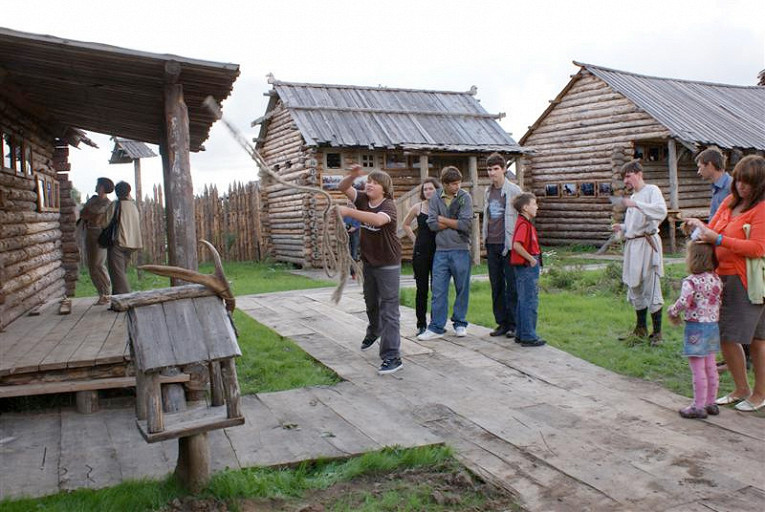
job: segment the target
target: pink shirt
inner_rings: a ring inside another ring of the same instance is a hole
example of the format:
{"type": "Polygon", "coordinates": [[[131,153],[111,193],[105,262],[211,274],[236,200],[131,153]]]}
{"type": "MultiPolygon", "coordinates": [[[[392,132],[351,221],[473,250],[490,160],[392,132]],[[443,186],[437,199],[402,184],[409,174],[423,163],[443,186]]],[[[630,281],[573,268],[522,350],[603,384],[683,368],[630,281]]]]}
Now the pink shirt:
{"type": "Polygon", "coordinates": [[[681,294],[677,301],[669,308],[668,313],[670,317],[678,317],[683,310],[685,312],[684,319],[689,322],[718,322],[721,302],[722,286],[721,280],[715,272],[706,272],[699,274],[693,274],[685,278],[682,283],[681,294]]]}

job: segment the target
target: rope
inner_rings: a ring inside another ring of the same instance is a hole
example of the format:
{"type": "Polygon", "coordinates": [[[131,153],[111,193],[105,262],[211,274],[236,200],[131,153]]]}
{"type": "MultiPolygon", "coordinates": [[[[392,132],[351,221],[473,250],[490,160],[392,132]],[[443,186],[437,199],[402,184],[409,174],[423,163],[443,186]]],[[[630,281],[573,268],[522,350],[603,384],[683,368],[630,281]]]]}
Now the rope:
{"type": "Polygon", "coordinates": [[[222,121],[233,137],[255,162],[261,170],[280,184],[289,188],[322,195],[327,199],[327,204],[324,209],[321,243],[322,266],[327,276],[331,278],[335,276],[338,268],[340,273],[339,282],[332,295],[333,303],[339,303],[352,265],[360,283],[364,282],[360,266],[351,256],[349,250],[349,238],[341,215],[330,194],[320,188],[287,182],[273,170],[255,148],[234,125],[224,118],[218,105],[212,97],[208,96],[203,103],[217,119],[222,121]],[[334,221],[334,244],[329,228],[334,221]]]}

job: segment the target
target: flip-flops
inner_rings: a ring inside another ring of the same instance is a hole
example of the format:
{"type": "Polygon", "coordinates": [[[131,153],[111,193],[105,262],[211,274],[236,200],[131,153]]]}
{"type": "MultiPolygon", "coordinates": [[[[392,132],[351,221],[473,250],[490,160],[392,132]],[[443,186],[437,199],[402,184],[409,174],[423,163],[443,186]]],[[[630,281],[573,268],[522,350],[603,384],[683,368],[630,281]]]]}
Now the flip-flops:
{"type": "Polygon", "coordinates": [[[718,405],[727,405],[736,404],[742,401],[745,401],[749,396],[743,397],[734,397],[731,393],[723,396],[716,399],[715,404],[718,405]]]}

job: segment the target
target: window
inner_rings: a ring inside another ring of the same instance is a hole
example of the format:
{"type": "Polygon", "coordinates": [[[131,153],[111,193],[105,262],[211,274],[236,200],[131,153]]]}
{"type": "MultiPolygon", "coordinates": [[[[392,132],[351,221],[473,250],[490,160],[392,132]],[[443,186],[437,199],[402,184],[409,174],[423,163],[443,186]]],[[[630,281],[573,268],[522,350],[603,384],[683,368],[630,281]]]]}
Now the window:
{"type": "Polygon", "coordinates": [[[598,182],[598,195],[601,196],[611,196],[613,193],[612,183],[610,182],[598,182]]]}
{"type": "Polygon", "coordinates": [[[326,153],[326,162],[325,167],[328,169],[338,169],[342,168],[342,155],[339,153],[326,153]]]}
{"type": "Polygon", "coordinates": [[[596,190],[594,182],[584,182],[579,184],[579,189],[581,197],[582,196],[588,197],[592,197],[596,195],[596,190]]]}
{"type": "Polygon", "coordinates": [[[407,157],[401,154],[391,153],[387,153],[385,161],[385,168],[390,169],[401,169],[407,167],[407,157]]]}
{"type": "Polygon", "coordinates": [[[18,172],[20,165],[20,154],[18,150],[18,145],[15,139],[11,135],[6,133],[7,134],[3,134],[3,168],[15,173],[18,172]]]}
{"type": "Polygon", "coordinates": [[[28,143],[24,143],[24,158],[23,160],[24,172],[26,176],[31,177],[33,173],[33,167],[32,152],[31,147],[28,143]]]}
{"type": "Polygon", "coordinates": [[[359,159],[361,167],[365,169],[370,169],[375,168],[375,155],[370,153],[368,154],[361,154],[359,159]]]}
{"type": "Polygon", "coordinates": [[[38,206],[38,211],[42,212],[47,211],[57,211],[60,209],[59,184],[54,178],[40,174],[37,174],[36,179],[37,184],[38,206]]]}
{"type": "Polygon", "coordinates": [[[548,197],[560,197],[561,193],[560,192],[560,188],[559,184],[555,183],[556,184],[549,184],[545,185],[545,196],[548,197]]]}

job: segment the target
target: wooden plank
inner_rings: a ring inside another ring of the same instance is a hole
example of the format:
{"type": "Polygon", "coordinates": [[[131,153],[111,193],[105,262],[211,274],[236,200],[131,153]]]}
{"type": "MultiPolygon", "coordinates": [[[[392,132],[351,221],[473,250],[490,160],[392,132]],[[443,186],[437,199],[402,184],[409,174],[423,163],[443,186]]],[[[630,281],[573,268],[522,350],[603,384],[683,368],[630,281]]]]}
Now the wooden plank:
{"type": "Polygon", "coordinates": [[[231,427],[244,424],[245,417],[231,418],[226,418],[226,406],[197,409],[193,409],[165,416],[164,430],[155,433],[149,432],[146,421],[136,420],[137,425],[145,441],[151,443],[207,432],[213,430],[231,427]]]}
{"type": "Polygon", "coordinates": [[[216,297],[192,299],[193,301],[197,316],[202,327],[201,335],[208,347],[210,360],[220,359],[241,355],[234,331],[225,309],[216,297]]]}
{"type": "MultiPolygon", "coordinates": [[[[0,398],[6,398],[22,396],[26,396],[83,391],[87,391],[133,387],[136,385],[136,378],[132,377],[121,377],[76,381],[52,382],[18,385],[14,385],[0,386],[0,398]]],[[[163,384],[170,383],[179,383],[188,382],[191,377],[187,374],[180,374],[173,376],[161,376],[159,381],[163,384]]]]}
{"type": "Polygon", "coordinates": [[[46,371],[66,368],[71,357],[80,347],[92,345],[102,345],[108,333],[111,329],[116,319],[116,315],[104,308],[97,308],[93,307],[66,335],[45,357],[40,363],[39,370],[46,371]]]}
{"type": "Polygon", "coordinates": [[[61,426],[58,412],[37,412],[35,413],[3,413],[0,417],[0,459],[2,466],[0,481],[0,499],[54,494],[59,491],[59,465],[61,445],[61,426]]]}
{"type": "Polygon", "coordinates": [[[128,330],[134,351],[137,371],[146,371],[174,365],[174,354],[162,304],[158,304],[135,309],[128,310],[128,330]]]}
{"type": "Polygon", "coordinates": [[[24,373],[37,371],[44,358],[64,340],[66,340],[68,335],[83,319],[90,307],[81,302],[73,303],[72,314],[61,316],[62,320],[52,329],[38,339],[27,339],[10,354],[4,357],[0,369],[0,375],[24,373]]]}
{"type": "Polygon", "coordinates": [[[174,301],[164,302],[162,306],[174,355],[173,364],[181,366],[187,364],[203,361],[208,361],[210,357],[207,345],[208,341],[205,336],[205,330],[198,316],[192,299],[183,299],[174,301]]]}
{"type": "MultiPolygon", "coordinates": [[[[108,364],[119,363],[131,360],[129,339],[127,325],[127,313],[119,313],[112,328],[106,337],[102,346],[95,357],[94,363],[101,364],[108,364]]],[[[74,366],[75,362],[71,362],[70,365],[74,366]]],[[[84,364],[87,359],[83,359],[84,364]]]]}
{"type": "Polygon", "coordinates": [[[61,436],[60,489],[68,491],[83,488],[97,489],[112,485],[117,481],[121,481],[122,475],[116,456],[116,451],[104,419],[110,411],[102,411],[96,414],[82,415],[73,410],[61,410],[61,436]]]}
{"type": "MultiPolygon", "coordinates": [[[[127,335],[124,314],[116,314],[110,311],[110,316],[111,324],[106,332],[100,331],[95,331],[84,339],[83,343],[78,346],[70,355],[67,364],[67,368],[77,368],[91,366],[98,364],[110,364],[105,362],[101,362],[97,363],[97,357],[107,342],[114,331],[120,329],[124,337],[123,344],[127,342],[127,335]]],[[[106,323],[102,325],[105,327],[106,323]]]]}

